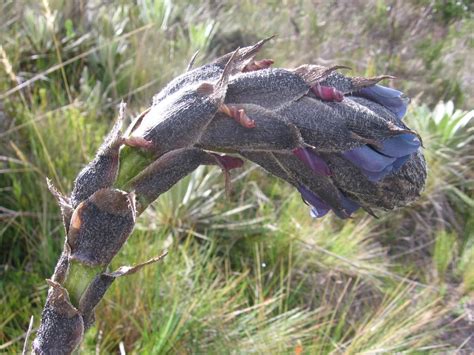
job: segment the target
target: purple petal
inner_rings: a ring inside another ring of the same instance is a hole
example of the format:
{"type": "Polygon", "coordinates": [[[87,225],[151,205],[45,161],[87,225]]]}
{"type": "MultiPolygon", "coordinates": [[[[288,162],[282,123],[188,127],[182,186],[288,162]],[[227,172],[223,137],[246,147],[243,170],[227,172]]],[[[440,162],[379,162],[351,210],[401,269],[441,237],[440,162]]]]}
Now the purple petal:
{"type": "Polygon", "coordinates": [[[401,157],[396,160],[393,164],[393,172],[397,172],[405,163],[410,157],[412,155],[407,155],[402,157],[401,157]]]}
{"type": "Polygon", "coordinates": [[[416,152],[421,145],[419,138],[414,134],[408,133],[404,133],[391,138],[385,140],[381,142],[381,147],[374,148],[378,151],[388,156],[393,157],[399,158],[416,152]]]}
{"type": "Polygon", "coordinates": [[[341,192],[342,198],[342,205],[345,210],[349,216],[353,213],[358,209],[359,209],[360,205],[346,196],[342,193],[341,192]]]}
{"type": "Polygon", "coordinates": [[[344,211],[343,210],[339,211],[335,209],[333,209],[334,214],[341,219],[346,219],[350,217],[350,215],[349,215],[344,211]]]}
{"type": "Polygon", "coordinates": [[[393,171],[393,164],[391,164],[381,171],[379,172],[373,172],[361,169],[362,173],[367,177],[369,181],[373,182],[377,182],[384,178],[387,175],[393,171]]]}
{"type": "Polygon", "coordinates": [[[410,155],[407,155],[396,159],[394,163],[388,166],[383,170],[379,172],[373,172],[361,169],[362,173],[367,177],[369,181],[373,182],[377,182],[384,178],[387,175],[393,172],[397,172],[406,162],[410,157],[410,155]]]}
{"type": "Polygon", "coordinates": [[[311,205],[311,216],[315,218],[321,217],[327,214],[330,209],[329,205],[328,205],[318,197],[311,191],[301,184],[298,188],[298,190],[301,194],[303,199],[309,204],[311,205]]]}
{"type": "Polygon", "coordinates": [[[320,218],[326,215],[329,211],[329,209],[323,209],[319,208],[311,207],[310,213],[311,217],[316,218],[320,218]]]}
{"type": "Polygon", "coordinates": [[[340,211],[336,210],[338,209],[333,209],[333,211],[338,217],[342,219],[346,219],[350,217],[352,213],[353,213],[358,209],[360,208],[360,205],[354,201],[349,198],[341,191],[341,202],[343,209],[340,211]]]}
{"type": "Polygon", "coordinates": [[[376,84],[372,86],[361,89],[358,93],[361,96],[378,103],[386,108],[395,114],[400,121],[406,113],[409,101],[409,99],[401,92],[397,90],[376,84]]]}
{"type": "Polygon", "coordinates": [[[383,171],[386,167],[392,164],[396,159],[396,158],[389,157],[379,153],[370,147],[365,145],[342,153],[343,156],[350,161],[355,165],[363,170],[374,172],[379,172],[383,171]]]}
{"type": "Polygon", "coordinates": [[[306,148],[297,148],[293,150],[293,154],[300,160],[308,166],[313,171],[318,175],[327,176],[331,175],[330,170],[325,161],[311,150],[312,149],[306,148]]]}

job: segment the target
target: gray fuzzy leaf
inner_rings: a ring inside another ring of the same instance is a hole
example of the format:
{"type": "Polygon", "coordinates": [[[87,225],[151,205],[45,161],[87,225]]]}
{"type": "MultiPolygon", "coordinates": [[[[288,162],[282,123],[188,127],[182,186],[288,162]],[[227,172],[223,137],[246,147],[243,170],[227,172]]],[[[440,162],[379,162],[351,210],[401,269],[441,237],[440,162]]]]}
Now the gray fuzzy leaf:
{"type": "Polygon", "coordinates": [[[120,249],[132,231],[135,221],[136,214],[134,196],[119,190],[111,189],[103,189],[96,192],[89,198],[81,203],[75,210],[72,217],[70,229],[68,234],[67,241],[71,249],[70,259],[79,260],[80,262],[90,266],[105,266],[109,264],[112,259],[120,249]]]}
{"type": "Polygon", "coordinates": [[[122,106],[119,118],[105,139],[98,151],[94,160],[84,167],[75,180],[73,190],[71,194],[71,203],[74,208],[82,201],[83,201],[100,189],[110,187],[114,183],[118,173],[119,155],[119,150],[122,143],[121,134],[122,123],[124,118],[124,106],[122,106]]]}
{"type": "Polygon", "coordinates": [[[47,299],[46,304],[43,310],[41,324],[36,337],[33,343],[33,350],[35,354],[68,354],[72,353],[82,340],[84,332],[84,325],[82,317],[78,311],[70,302],[67,290],[57,283],[53,281],[47,280],[50,286],[47,299]]]}

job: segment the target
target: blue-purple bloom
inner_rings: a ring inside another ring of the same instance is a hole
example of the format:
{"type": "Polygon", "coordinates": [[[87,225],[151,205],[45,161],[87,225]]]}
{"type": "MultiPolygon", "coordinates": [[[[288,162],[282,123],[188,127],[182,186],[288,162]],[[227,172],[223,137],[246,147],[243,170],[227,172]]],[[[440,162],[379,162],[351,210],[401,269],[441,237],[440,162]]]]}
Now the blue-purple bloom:
{"type": "Polygon", "coordinates": [[[311,216],[314,218],[318,218],[322,217],[328,213],[331,207],[323,201],[311,191],[301,184],[298,189],[304,201],[311,206],[311,216]]]}
{"type": "MultiPolygon", "coordinates": [[[[316,175],[325,176],[330,176],[331,174],[330,170],[325,161],[318,155],[309,148],[298,148],[293,150],[293,154],[310,168],[316,175]]],[[[304,201],[311,206],[311,216],[315,218],[320,218],[327,214],[331,208],[328,204],[319,198],[316,194],[309,190],[301,184],[298,189],[301,194],[304,201]]],[[[335,210],[334,212],[341,218],[347,218],[361,206],[347,197],[341,192],[341,203],[345,213],[341,213],[335,210]]]]}
{"type": "Polygon", "coordinates": [[[399,158],[408,155],[417,151],[421,144],[420,140],[415,134],[409,133],[404,133],[391,138],[385,140],[381,142],[381,146],[376,148],[379,152],[387,156],[399,158]]]}
{"type": "MultiPolygon", "coordinates": [[[[417,151],[421,145],[419,138],[414,134],[408,133],[404,133],[382,141],[379,146],[375,147],[366,145],[342,153],[343,156],[359,168],[370,181],[376,182],[382,179],[390,173],[398,171],[409,158],[411,154],[417,151]]],[[[357,94],[375,102],[383,106],[393,113],[400,121],[406,113],[409,100],[403,93],[397,90],[376,84],[362,89],[357,94]]]]}
{"type": "Polygon", "coordinates": [[[297,148],[293,150],[293,154],[300,160],[308,166],[314,172],[318,175],[327,176],[332,175],[329,168],[324,160],[309,148],[297,148]]]}
{"type": "Polygon", "coordinates": [[[400,121],[406,113],[409,101],[408,97],[401,92],[397,90],[380,85],[377,84],[375,85],[363,88],[356,93],[361,96],[377,103],[383,106],[392,112],[400,121]]]}
{"type": "Polygon", "coordinates": [[[397,158],[387,156],[379,153],[367,145],[364,145],[342,153],[345,158],[349,160],[354,164],[362,169],[372,172],[379,172],[384,170],[388,166],[392,164],[397,158]]]}
{"type": "Polygon", "coordinates": [[[415,134],[409,133],[405,133],[385,140],[381,142],[379,147],[372,147],[367,145],[356,148],[342,153],[342,155],[360,169],[363,174],[367,177],[369,181],[376,182],[380,180],[390,173],[398,171],[413,153],[417,151],[421,145],[419,138],[415,134]]]}
{"type": "Polygon", "coordinates": [[[407,155],[399,158],[392,164],[393,168],[393,172],[397,172],[410,157],[412,155],[407,155]]]}
{"type": "MultiPolygon", "coordinates": [[[[354,94],[365,98],[384,107],[393,114],[399,124],[394,125],[393,118],[386,112],[380,113],[387,122],[386,129],[390,131],[380,135],[381,138],[368,144],[338,153],[347,160],[347,164],[352,164],[363,174],[368,181],[375,183],[383,179],[388,175],[396,173],[418,150],[421,145],[419,136],[405,128],[401,121],[406,112],[409,101],[407,97],[400,91],[379,85],[373,85],[359,90],[354,94]],[[398,127],[399,131],[392,129],[392,125],[398,127]]],[[[330,177],[333,182],[338,181],[333,187],[340,191],[332,191],[332,200],[335,204],[330,204],[319,197],[319,192],[313,192],[300,182],[298,189],[303,199],[311,208],[311,216],[315,218],[324,217],[331,209],[339,218],[348,218],[362,206],[357,194],[353,195],[355,200],[348,196],[351,190],[346,191],[337,172],[339,160],[331,160],[334,153],[320,154],[310,147],[300,147],[293,150],[293,155],[307,166],[314,174],[314,179],[326,179],[330,177]],[[328,165],[326,158],[330,160],[332,165],[328,165]]],[[[348,121],[348,131],[352,127],[348,121]]],[[[371,138],[370,133],[366,136],[371,138]]],[[[315,95],[321,97],[325,95],[315,95]]],[[[364,205],[366,209],[370,208],[364,205]]]]}
{"type": "MultiPolygon", "coordinates": [[[[322,200],[314,193],[308,189],[303,185],[299,185],[298,189],[304,201],[312,207],[310,213],[313,218],[320,218],[324,216],[328,213],[331,208],[327,203],[322,200]]],[[[347,218],[358,209],[360,205],[350,199],[341,192],[341,203],[344,210],[345,214],[339,212],[335,210],[333,211],[341,218],[347,218]]]]}
{"type": "MultiPolygon", "coordinates": [[[[416,134],[404,133],[378,142],[378,146],[365,145],[343,152],[342,155],[353,164],[372,182],[378,182],[390,173],[397,172],[419,148],[421,144],[420,140],[416,134]]],[[[407,110],[409,100],[403,93],[397,90],[379,85],[374,85],[360,90],[357,94],[381,105],[390,111],[401,121],[407,110]]],[[[310,168],[316,175],[325,176],[330,176],[331,172],[325,161],[310,148],[303,147],[293,150],[293,154],[310,168]]],[[[302,185],[298,189],[306,203],[311,204],[311,215],[316,218],[320,218],[328,213],[331,207],[314,193],[302,185]]],[[[348,197],[341,190],[340,199],[344,211],[333,210],[341,218],[346,218],[359,209],[360,205],[348,197]]]]}
{"type": "Polygon", "coordinates": [[[341,192],[342,200],[342,205],[344,209],[348,216],[349,216],[357,210],[359,209],[360,205],[346,196],[341,192]]]}

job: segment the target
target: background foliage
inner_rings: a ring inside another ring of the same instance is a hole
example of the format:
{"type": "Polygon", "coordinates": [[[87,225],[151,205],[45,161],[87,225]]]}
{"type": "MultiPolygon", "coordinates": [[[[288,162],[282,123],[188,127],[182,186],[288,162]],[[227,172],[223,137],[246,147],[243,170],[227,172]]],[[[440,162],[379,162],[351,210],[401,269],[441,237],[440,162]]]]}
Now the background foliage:
{"type": "Polygon", "coordinates": [[[126,1],[72,0],[6,1],[0,4],[0,351],[15,353],[21,350],[30,315],[34,315],[37,327],[46,292],[45,278],[50,277],[64,239],[58,209],[45,184],[47,176],[64,192],[69,192],[75,175],[92,156],[117,113],[117,104],[123,99],[128,103],[130,119],[149,105],[151,97],[169,80],[183,71],[195,50],[200,50],[198,63],[271,34],[278,34],[260,56],[274,58],[277,66],[291,67],[304,63],[351,65],[355,74],[392,74],[402,79],[390,84],[406,91],[413,99],[406,122],[422,135],[430,172],[425,192],[417,204],[375,219],[361,212],[348,222],[329,217],[313,221],[297,192],[249,164],[234,175],[232,195],[225,198],[222,174],[216,168],[200,168],[166,194],[139,220],[139,226],[113,265],[132,264],[169,249],[165,262],[114,284],[99,308],[96,324],[81,347],[85,352],[186,353],[284,352],[304,353],[410,351],[417,352],[474,351],[474,276],[473,121],[474,25],[472,4],[468,1],[411,0],[329,1],[245,1],[239,2],[148,0],[126,1]]]}

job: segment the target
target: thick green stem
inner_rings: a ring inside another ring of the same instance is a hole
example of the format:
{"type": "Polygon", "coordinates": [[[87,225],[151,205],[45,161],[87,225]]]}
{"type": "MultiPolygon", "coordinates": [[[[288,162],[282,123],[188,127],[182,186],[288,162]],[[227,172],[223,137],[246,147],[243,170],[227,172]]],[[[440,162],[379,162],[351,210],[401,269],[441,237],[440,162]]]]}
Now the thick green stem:
{"type": "Polygon", "coordinates": [[[65,281],[63,286],[68,290],[71,303],[76,307],[79,305],[79,301],[82,295],[96,276],[104,271],[104,269],[102,266],[98,266],[92,267],[81,263],[75,260],[72,260],[69,265],[68,275],[65,281]]]}
{"type": "Polygon", "coordinates": [[[154,161],[153,154],[136,148],[126,146],[121,149],[120,154],[120,162],[118,176],[116,181],[114,185],[117,188],[122,189],[126,186],[129,181],[139,173],[147,166],[154,161]]]}

